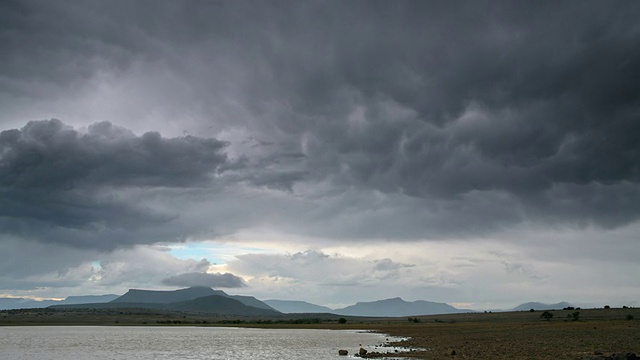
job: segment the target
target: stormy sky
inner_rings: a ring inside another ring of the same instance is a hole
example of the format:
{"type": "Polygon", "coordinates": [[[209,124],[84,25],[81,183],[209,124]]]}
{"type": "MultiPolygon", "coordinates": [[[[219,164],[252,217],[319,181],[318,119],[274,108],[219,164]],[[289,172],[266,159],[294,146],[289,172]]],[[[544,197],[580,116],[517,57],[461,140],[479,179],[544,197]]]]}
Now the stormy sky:
{"type": "Polygon", "coordinates": [[[123,293],[129,288],[168,289],[201,285],[265,299],[305,300],[321,305],[338,306],[399,296],[407,300],[439,301],[474,309],[508,308],[527,301],[567,301],[580,305],[640,305],[640,132],[640,4],[633,1],[442,2],[437,1],[3,1],[0,5],[0,251],[0,295],[57,298],[72,295],[123,293]]]}

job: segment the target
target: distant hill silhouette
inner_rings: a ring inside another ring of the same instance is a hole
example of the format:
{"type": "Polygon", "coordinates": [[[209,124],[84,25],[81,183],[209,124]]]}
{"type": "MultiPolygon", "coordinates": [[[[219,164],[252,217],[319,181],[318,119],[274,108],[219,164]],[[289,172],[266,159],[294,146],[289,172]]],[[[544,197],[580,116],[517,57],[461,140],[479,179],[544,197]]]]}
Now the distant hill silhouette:
{"type": "Polygon", "coordinates": [[[43,308],[52,305],[61,303],[61,301],[53,300],[44,300],[40,301],[26,298],[0,298],[0,309],[5,310],[13,309],[30,308],[43,308]]]}
{"type": "Polygon", "coordinates": [[[511,310],[518,311],[527,311],[531,309],[538,310],[546,310],[561,309],[572,306],[572,305],[567,302],[561,302],[553,304],[546,304],[538,302],[530,302],[521,304],[511,310]]]}
{"type": "Polygon", "coordinates": [[[191,287],[172,291],[143,290],[139,289],[131,289],[123,295],[111,301],[113,303],[159,303],[164,304],[196,299],[196,298],[213,295],[218,295],[222,296],[226,295],[224,292],[206,287],[191,287]]]}
{"type": "Polygon", "coordinates": [[[169,304],[168,310],[207,313],[250,316],[271,315],[271,316],[280,314],[278,311],[250,306],[244,304],[238,300],[223,296],[215,295],[211,295],[186,301],[169,304]]]}
{"type": "Polygon", "coordinates": [[[73,296],[69,296],[64,300],[59,303],[61,304],[71,304],[94,303],[98,303],[109,302],[119,297],[120,295],[108,294],[106,295],[95,295],[73,296]]]}
{"type": "Polygon", "coordinates": [[[197,286],[188,288],[171,291],[143,290],[137,289],[131,289],[123,295],[112,301],[114,303],[159,303],[164,304],[197,299],[202,297],[214,295],[225,297],[239,301],[245,305],[268,310],[276,310],[253,296],[228,295],[223,291],[214,289],[207,287],[199,287],[197,286]]]}
{"type": "Polygon", "coordinates": [[[74,296],[70,296],[63,300],[35,300],[27,298],[0,298],[0,309],[8,309],[35,308],[43,308],[55,305],[75,304],[86,303],[102,303],[111,301],[118,297],[118,295],[96,295],[74,296]]]}
{"type": "Polygon", "coordinates": [[[276,311],[278,310],[274,308],[264,302],[259,300],[254,297],[250,296],[234,295],[230,295],[224,294],[223,296],[229,297],[229,298],[237,300],[246,305],[249,306],[257,308],[271,310],[276,311]]]}
{"type": "MultiPolygon", "coordinates": [[[[273,316],[281,314],[275,310],[254,307],[245,305],[240,301],[226,296],[216,295],[209,295],[187,300],[172,302],[167,302],[163,299],[152,296],[145,299],[153,298],[164,302],[136,302],[114,301],[106,303],[70,304],[66,305],[53,305],[52,308],[115,309],[151,309],[158,310],[177,311],[223,315],[258,316],[273,316]]],[[[173,298],[178,298],[183,297],[185,293],[177,294],[172,294],[173,298]]],[[[137,295],[130,298],[139,299],[144,298],[137,295]]]]}
{"type": "Polygon", "coordinates": [[[283,313],[332,313],[335,311],[333,309],[323,306],[317,305],[303,301],[299,301],[277,300],[273,299],[271,300],[265,300],[264,303],[279,311],[283,313]]]}
{"type": "MultiPolygon", "coordinates": [[[[188,311],[196,312],[244,315],[271,315],[281,313],[328,313],[340,315],[355,316],[399,317],[467,312],[473,310],[458,309],[448,304],[421,300],[410,302],[405,301],[399,297],[370,302],[359,302],[354,305],[339,309],[333,309],[303,301],[276,300],[276,299],[261,301],[252,296],[228,295],[223,291],[201,286],[169,291],[131,289],[121,296],[111,294],[107,295],[96,295],[70,296],[63,300],[35,300],[27,298],[0,298],[0,310],[31,308],[60,307],[87,308],[141,308],[188,311]],[[224,301],[230,299],[238,302],[224,301]]],[[[562,309],[573,305],[565,301],[557,303],[549,304],[538,302],[529,302],[521,304],[510,311],[518,311],[562,309]]]]}
{"type": "Polygon", "coordinates": [[[461,310],[445,303],[430,302],[421,300],[412,302],[408,302],[398,297],[389,299],[370,302],[359,302],[355,304],[341,309],[337,309],[333,311],[334,314],[355,316],[368,316],[391,317],[441,314],[464,312],[468,310],[461,310]]]}

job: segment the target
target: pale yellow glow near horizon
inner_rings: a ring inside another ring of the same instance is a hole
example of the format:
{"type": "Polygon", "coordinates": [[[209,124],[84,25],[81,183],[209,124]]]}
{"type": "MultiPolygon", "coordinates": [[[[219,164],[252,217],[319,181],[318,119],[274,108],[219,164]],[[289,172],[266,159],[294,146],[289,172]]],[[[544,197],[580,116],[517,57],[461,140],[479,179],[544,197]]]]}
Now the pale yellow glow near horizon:
{"type": "Polygon", "coordinates": [[[0,298],[11,299],[28,299],[38,301],[50,300],[57,301],[61,301],[65,299],[66,298],[48,297],[40,297],[29,295],[17,295],[19,296],[9,294],[1,293],[0,298]]]}

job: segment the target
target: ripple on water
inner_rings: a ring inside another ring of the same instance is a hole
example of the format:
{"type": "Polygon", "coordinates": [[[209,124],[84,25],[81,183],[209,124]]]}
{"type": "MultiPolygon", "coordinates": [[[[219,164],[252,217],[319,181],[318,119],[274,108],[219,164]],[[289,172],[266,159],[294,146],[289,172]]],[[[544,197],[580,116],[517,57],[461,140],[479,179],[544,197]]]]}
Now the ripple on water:
{"type": "Polygon", "coordinates": [[[361,346],[370,351],[386,352],[405,351],[405,348],[381,347],[382,343],[402,340],[377,333],[347,330],[273,329],[224,328],[218,327],[103,327],[90,326],[84,327],[62,326],[60,327],[10,327],[0,328],[0,359],[14,360],[31,359],[65,360],[70,359],[110,359],[114,360],[147,359],[227,360],[252,358],[269,359],[315,359],[319,360],[340,358],[337,350],[344,349],[355,355],[361,346]]]}

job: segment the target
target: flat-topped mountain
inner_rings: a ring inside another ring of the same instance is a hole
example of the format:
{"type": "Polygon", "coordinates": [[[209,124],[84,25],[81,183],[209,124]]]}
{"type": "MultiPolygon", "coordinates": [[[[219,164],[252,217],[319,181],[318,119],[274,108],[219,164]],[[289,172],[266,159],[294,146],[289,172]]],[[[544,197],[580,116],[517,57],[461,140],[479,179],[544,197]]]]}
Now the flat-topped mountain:
{"type": "Polygon", "coordinates": [[[370,302],[359,302],[355,304],[341,309],[337,309],[333,311],[334,314],[355,316],[401,317],[406,316],[441,314],[464,312],[468,310],[461,310],[445,303],[430,302],[421,300],[412,302],[408,302],[398,297],[394,298],[370,302]]]}
{"type": "Polygon", "coordinates": [[[255,316],[272,316],[281,315],[278,311],[271,309],[254,307],[246,305],[241,301],[228,296],[218,295],[211,295],[197,296],[211,292],[204,290],[207,288],[193,289],[189,288],[176,291],[161,291],[131,290],[126,294],[110,302],[104,303],[71,304],[65,305],[54,305],[50,307],[55,308],[112,309],[147,309],[171,311],[176,311],[222,315],[255,316]]]}
{"type": "Polygon", "coordinates": [[[236,300],[247,306],[276,311],[274,308],[255,298],[250,296],[228,295],[223,291],[214,289],[207,287],[192,287],[171,291],[146,290],[134,289],[130,289],[127,293],[110,302],[115,303],[155,303],[164,304],[180,302],[215,295],[236,300]]]}
{"type": "Polygon", "coordinates": [[[524,303],[519,305],[512,310],[516,311],[527,311],[531,309],[538,310],[548,310],[561,309],[572,306],[572,305],[565,301],[553,304],[548,304],[537,302],[532,302],[524,303]]]}
{"type": "Polygon", "coordinates": [[[323,306],[317,305],[303,301],[274,300],[265,300],[264,302],[273,308],[283,313],[332,313],[335,311],[333,309],[323,306]]]}
{"type": "Polygon", "coordinates": [[[140,289],[131,289],[123,295],[111,301],[113,303],[162,303],[164,304],[196,299],[196,298],[213,295],[226,296],[226,294],[222,291],[206,287],[192,287],[173,291],[142,290],[140,289]]]}

